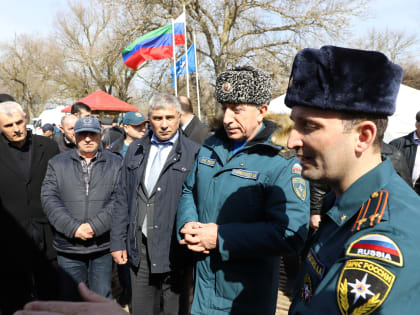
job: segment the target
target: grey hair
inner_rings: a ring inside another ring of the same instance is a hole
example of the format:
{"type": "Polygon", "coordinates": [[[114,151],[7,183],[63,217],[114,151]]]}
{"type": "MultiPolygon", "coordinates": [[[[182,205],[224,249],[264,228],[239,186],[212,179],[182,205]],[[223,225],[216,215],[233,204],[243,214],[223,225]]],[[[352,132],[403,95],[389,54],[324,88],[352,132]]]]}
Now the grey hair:
{"type": "Polygon", "coordinates": [[[171,107],[175,107],[176,110],[180,115],[181,111],[181,105],[178,99],[174,96],[170,94],[166,93],[158,93],[153,95],[149,102],[148,111],[148,115],[150,119],[151,111],[154,109],[165,109],[171,107]]]}
{"type": "Polygon", "coordinates": [[[25,116],[25,114],[20,104],[17,103],[12,101],[8,101],[0,103],[0,113],[2,113],[9,116],[13,115],[13,113],[18,112],[25,116]]]}

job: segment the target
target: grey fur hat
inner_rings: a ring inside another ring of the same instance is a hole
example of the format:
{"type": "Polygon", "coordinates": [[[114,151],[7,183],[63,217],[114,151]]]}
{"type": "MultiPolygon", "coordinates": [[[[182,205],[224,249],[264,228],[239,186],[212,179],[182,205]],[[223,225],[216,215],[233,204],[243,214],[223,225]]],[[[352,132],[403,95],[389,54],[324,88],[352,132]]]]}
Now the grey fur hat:
{"type": "Polygon", "coordinates": [[[216,82],[216,98],[219,103],[235,104],[239,104],[268,105],[271,100],[272,94],[271,95],[272,84],[270,76],[265,72],[259,69],[249,66],[243,66],[228,70],[218,75],[216,82]]]}

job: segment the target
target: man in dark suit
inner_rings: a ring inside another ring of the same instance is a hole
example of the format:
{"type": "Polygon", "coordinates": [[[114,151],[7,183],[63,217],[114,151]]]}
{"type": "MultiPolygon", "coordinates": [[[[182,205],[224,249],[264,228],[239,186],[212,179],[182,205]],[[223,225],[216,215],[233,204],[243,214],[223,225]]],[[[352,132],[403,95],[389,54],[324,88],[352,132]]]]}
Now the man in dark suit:
{"type": "Polygon", "coordinates": [[[184,96],[179,96],[178,99],[181,105],[181,111],[180,124],[183,131],[184,135],[201,145],[210,135],[209,129],[203,124],[197,116],[193,114],[193,109],[191,101],[188,97],[184,96]]]}
{"type": "Polygon", "coordinates": [[[132,291],[132,315],[159,315],[161,310],[168,315],[176,315],[187,314],[188,293],[186,269],[188,254],[177,242],[174,227],[176,214],[184,180],[194,164],[199,145],[186,137],[179,131],[180,105],[176,97],[168,94],[157,94],[150,100],[148,113],[151,129],[149,134],[132,142],[128,148],[123,164],[111,226],[111,251],[115,262],[121,265],[130,262],[132,291]]]}
{"type": "Polygon", "coordinates": [[[48,160],[59,152],[55,142],[49,138],[29,134],[26,129],[26,117],[20,105],[12,101],[0,103],[0,223],[0,238],[2,242],[2,267],[0,273],[2,284],[0,294],[0,313],[9,314],[23,306],[25,302],[35,299],[50,299],[55,297],[55,270],[53,262],[55,258],[55,253],[52,247],[52,230],[42,210],[40,199],[41,184],[45,174],[48,160]]]}

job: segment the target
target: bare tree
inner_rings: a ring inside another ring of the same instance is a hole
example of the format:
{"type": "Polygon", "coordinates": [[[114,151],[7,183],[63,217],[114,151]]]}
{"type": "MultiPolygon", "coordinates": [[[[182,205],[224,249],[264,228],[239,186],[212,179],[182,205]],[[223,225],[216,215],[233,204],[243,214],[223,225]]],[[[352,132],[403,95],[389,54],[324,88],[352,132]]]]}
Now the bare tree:
{"type": "Polygon", "coordinates": [[[23,36],[16,37],[14,41],[8,44],[3,44],[1,48],[3,53],[0,59],[0,81],[3,86],[7,88],[16,100],[23,105],[29,119],[39,114],[47,103],[52,102],[57,91],[57,87],[51,79],[50,72],[54,66],[51,60],[51,56],[54,49],[53,45],[47,40],[21,35],[23,36]]]}
{"type": "Polygon", "coordinates": [[[419,43],[419,37],[415,34],[410,34],[406,31],[399,31],[386,29],[382,31],[374,29],[371,29],[365,36],[357,39],[350,44],[350,46],[359,49],[373,50],[380,51],[387,55],[390,60],[394,62],[403,62],[408,59],[410,59],[412,51],[419,43]]]}

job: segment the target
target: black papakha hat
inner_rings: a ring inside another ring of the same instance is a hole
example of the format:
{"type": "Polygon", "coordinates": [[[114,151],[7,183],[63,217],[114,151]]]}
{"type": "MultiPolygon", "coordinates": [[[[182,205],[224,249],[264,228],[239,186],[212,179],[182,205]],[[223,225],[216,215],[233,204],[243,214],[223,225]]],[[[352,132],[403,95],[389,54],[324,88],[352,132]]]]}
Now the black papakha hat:
{"type": "Polygon", "coordinates": [[[395,112],[396,100],[402,79],[403,71],[401,67],[389,61],[385,55],[379,52],[344,48],[332,46],[325,46],[320,49],[304,49],[298,52],[295,57],[284,103],[291,108],[298,105],[338,111],[357,112],[389,116],[395,112]]]}
{"type": "Polygon", "coordinates": [[[270,76],[265,72],[259,69],[249,66],[242,66],[244,67],[239,67],[220,73],[216,80],[216,98],[219,103],[234,104],[239,104],[268,105],[271,100],[272,95],[271,93],[272,85],[270,76]]]}

